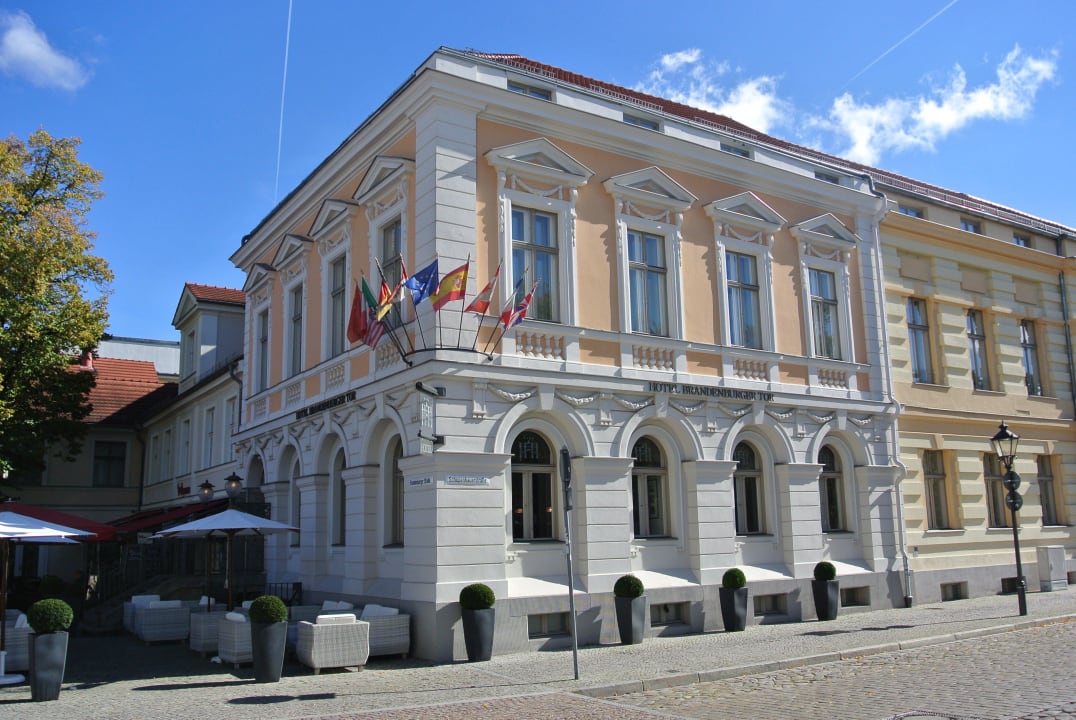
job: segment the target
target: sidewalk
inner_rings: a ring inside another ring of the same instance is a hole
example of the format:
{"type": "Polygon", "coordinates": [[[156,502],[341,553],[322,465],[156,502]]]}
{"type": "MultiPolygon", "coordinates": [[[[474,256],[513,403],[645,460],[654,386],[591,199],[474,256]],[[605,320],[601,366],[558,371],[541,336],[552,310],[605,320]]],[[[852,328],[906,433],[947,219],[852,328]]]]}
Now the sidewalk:
{"type": "Polygon", "coordinates": [[[288,661],[280,683],[254,684],[249,666],[238,669],[213,663],[177,643],[146,646],[130,636],[72,637],[64,688],[57,702],[31,703],[27,685],[0,687],[0,714],[27,720],[140,719],[168,718],[174,720],[311,718],[326,715],[572,691],[595,697],[731,677],[963,639],[1047,623],[1076,620],[1076,587],[1065,591],[1028,594],[1029,617],[1018,617],[1016,596],[1000,596],[870,612],[843,612],[835,621],[752,626],[742,633],[715,633],[668,638],[647,638],[641,645],[588,647],[579,649],[580,680],[574,680],[571,650],[497,656],[485,663],[430,664],[423,661],[373,658],[362,672],[327,670],[316,676],[308,669],[288,661]]]}

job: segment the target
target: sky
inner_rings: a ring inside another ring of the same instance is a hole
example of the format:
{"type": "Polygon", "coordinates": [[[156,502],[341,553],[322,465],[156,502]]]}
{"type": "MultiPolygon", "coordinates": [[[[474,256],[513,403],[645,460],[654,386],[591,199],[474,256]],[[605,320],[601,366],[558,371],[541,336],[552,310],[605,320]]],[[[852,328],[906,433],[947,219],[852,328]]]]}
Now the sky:
{"type": "Polygon", "coordinates": [[[788,0],[643,2],[632,0],[547,0],[543,3],[304,0],[100,0],[0,0],[0,135],[26,138],[39,127],[58,137],[80,137],[80,159],[103,173],[104,198],[93,204],[88,225],[97,235],[93,252],[107,260],[113,271],[109,332],[116,336],[179,340],[171,322],[185,281],[241,289],[244,278],[228,259],[246,235],[439,47],[519,54],[550,65],[727,115],[762,132],[1013,208],[1070,227],[1076,227],[1072,174],[1076,146],[1076,3],[999,0],[909,0],[899,3],[788,0]]]}

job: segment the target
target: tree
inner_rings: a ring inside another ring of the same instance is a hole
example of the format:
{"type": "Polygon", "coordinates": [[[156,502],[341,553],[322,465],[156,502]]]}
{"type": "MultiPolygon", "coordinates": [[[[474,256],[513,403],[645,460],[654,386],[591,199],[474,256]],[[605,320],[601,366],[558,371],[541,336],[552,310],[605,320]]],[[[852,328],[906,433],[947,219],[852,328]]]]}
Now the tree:
{"type": "Polygon", "coordinates": [[[73,365],[80,351],[93,349],[102,338],[107,320],[107,302],[112,274],[105,260],[90,254],[95,236],[85,224],[92,202],[101,197],[100,173],[77,159],[79,138],[55,138],[39,129],[25,143],[13,135],[0,143],[0,470],[15,470],[18,474],[39,472],[49,451],[71,460],[79,452],[86,428],[83,422],[91,410],[87,397],[95,381],[91,372],[79,372],[73,365]]]}

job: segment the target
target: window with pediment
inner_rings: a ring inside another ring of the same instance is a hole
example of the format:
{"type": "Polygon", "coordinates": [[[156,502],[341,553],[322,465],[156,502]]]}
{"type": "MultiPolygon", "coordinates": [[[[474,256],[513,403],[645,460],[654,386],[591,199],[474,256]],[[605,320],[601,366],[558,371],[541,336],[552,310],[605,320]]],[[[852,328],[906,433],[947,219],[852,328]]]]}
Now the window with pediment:
{"type": "Polygon", "coordinates": [[[801,279],[807,351],[809,356],[829,359],[852,361],[852,331],[851,299],[849,295],[849,266],[852,251],[858,246],[858,238],[831,213],[792,226],[791,232],[798,242],[801,266],[801,279]]]}
{"type": "Polygon", "coordinates": [[[527,319],[570,324],[575,324],[576,293],[575,274],[575,222],[578,187],[587,182],[593,172],[543,137],[529,141],[493,149],[485,154],[487,162],[497,170],[499,257],[511,259],[510,282],[504,282],[498,289],[502,306],[514,292],[518,294],[517,301],[537,283],[527,319]]]}
{"type": "Polygon", "coordinates": [[[754,194],[747,192],[709,203],[705,209],[714,222],[716,246],[720,271],[718,278],[720,317],[724,344],[752,349],[773,350],[775,345],[772,293],[772,247],[775,233],[785,224],[785,219],[754,194]]]}
{"type": "Polygon", "coordinates": [[[257,263],[249,275],[243,289],[247,298],[247,318],[250,342],[251,389],[254,394],[264,391],[270,387],[271,356],[270,349],[272,328],[271,317],[271,292],[272,284],[278,274],[273,266],[266,263],[257,263]]]}
{"type": "Polygon", "coordinates": [[[683,305],[681,275],[681,249],[683,212],[695,202],[696,197],[658,168],[652,167],[612,177],[603,184],[614,200],[618,259],[618,281],[620,293],[619,331],[679,338],[683,336],[683,305]]]}
{"type": "MultiPolygon", "coordinates": [[[[406,158],[382,156],[375,159],[352,198],[364,207],[369,229],[369,277],[373,280],[371,286],[376,288],[384,281],[390,289],[395,288],[402,278],[409,260],[410,214],[410,189],[414,174],[414,161],[406,158]]],[[[388,327],[396,327],[407,321],[407,303],[395,303],[383,320],[388,327]]]]}
{"type": "Polygon", "coordinates": [[[307,296],[304,289],[306,281],[308,260],[314,241],[309,237],[296,234],[287,234],[281,244],[272,264],[280,270],[280,278],[284,287],[284,316],[283,329],[285,353],[283,370],[285,377],[292,377],[302,372],[306,360],[304,356],[306,329],[305,320],[308,315],[306,310],[307,296]]]}
{"type": "Polygon", "coordinates": [[[348,347],[345,337],[348,310],[350,266],[351,225],[357,205],[352,201],[332,199],[324,201],[311,227],[310,234],[317,246],[321,260],[322,344],[322,358],[327,359],[342,354],[348,347]]]}

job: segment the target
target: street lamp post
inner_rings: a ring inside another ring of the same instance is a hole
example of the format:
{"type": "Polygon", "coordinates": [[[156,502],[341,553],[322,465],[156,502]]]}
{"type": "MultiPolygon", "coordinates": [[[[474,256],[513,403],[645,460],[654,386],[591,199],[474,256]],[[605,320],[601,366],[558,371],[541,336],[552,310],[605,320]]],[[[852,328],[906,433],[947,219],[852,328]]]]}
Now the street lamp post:
{"type": "Polygon", "coordinates": [[[991,440],[994,451],[1005,470],[1003,484],[1007,491],[1006,504],[1011,512],[1014,550],[1016,559],[1017,587],[1019,615],[1027,616],[1026,589],[1026,582],[1023,572],[1019,541],[1017,513],[1024,501],[1017,491],[1021,483],[1019,475],[1012,470],[1020,437],[1008,429],[1006,424],[1002,421],[998,431],[991,440]]]}

